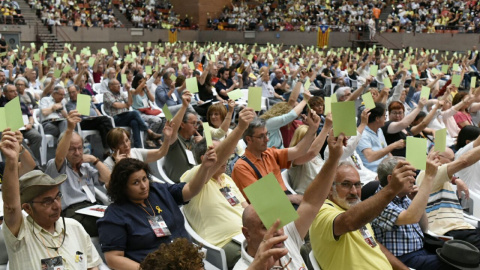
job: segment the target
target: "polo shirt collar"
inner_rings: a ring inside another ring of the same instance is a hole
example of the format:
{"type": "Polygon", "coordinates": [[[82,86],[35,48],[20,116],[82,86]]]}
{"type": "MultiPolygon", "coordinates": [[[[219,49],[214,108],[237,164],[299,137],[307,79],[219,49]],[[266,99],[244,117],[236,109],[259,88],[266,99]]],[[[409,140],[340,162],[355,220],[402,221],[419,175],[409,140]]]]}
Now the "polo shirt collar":
{"type": "MultiPolygon", "coordinates": [[[[244,156],[248,158],[248,159],[252,161],[261,160],[259,159],[250,151],[249,150],[247,147],[245,150],[244,156]]],[[[261,153],[262,158],[266,155],[264,150],[264,152],[261,153]]],[[[267,149],[268,151],[268,148],[267,149]]]]}
{"type": "MultiPolygon", "coordinates": [[[[55,223],[55,230],[53,234],[46,230],[42,227],[36,222],[35,223],[33,219],[31,216],[27,216],[27,221],[31,223],[33,226],[35,231],[35,233],[40,232],[41,232],[52,235],[54,237],[56,237],[62,235],[64,232],[64,228],[62,218],[61,216],[55,223]]],[[[65,234],[68,235],[68,233],[65,229],[65,234]]]]}

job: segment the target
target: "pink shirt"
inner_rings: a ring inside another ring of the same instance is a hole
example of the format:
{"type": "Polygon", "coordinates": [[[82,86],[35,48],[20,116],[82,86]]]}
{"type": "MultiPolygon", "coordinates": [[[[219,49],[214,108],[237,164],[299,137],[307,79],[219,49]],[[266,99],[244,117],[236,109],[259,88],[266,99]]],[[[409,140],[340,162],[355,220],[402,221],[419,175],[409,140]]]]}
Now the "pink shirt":
{"type": "Polygon", "coordinates": [[[472,118],[470,114],[459,111],[454,115],[454,118],[458,127],[461,129],[460,123],[462,123],[466,121],[471,125],[472,123],[472,118]]]}

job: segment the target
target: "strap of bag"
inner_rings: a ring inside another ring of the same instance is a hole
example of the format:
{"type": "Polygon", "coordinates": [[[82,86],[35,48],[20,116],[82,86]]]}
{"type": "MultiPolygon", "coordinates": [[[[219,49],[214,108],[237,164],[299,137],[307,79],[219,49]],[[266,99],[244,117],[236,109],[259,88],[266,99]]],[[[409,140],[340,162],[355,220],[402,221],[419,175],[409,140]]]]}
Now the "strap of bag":
{"type": "Polygon", "coordinates": [[[243,156],[240,157],[240,158],[249,164],[255,172],[257,177],[257,179],[261,179],[262,177],[261,173],[259,171],[256,167],[247,157],[243,156]]]}

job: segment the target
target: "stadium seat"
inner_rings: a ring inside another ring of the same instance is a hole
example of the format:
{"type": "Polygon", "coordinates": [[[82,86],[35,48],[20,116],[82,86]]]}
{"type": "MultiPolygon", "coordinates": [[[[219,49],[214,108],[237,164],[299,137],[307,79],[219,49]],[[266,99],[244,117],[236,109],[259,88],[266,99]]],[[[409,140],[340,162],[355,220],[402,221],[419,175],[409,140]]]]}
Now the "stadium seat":
{"type": "Polygon", "coordinates": [[[55,143],[55,138],[54,136],[49,134],[45,134],[44,131],[43,126],[40,124],[39,119],[40,109],[34,109],[32,114],[34,121],[34,126],[38,131],[42,137],[42,142],[40,150],[41,160],[41,164],[44,165],[47,163],[47,147],[54,147],[55,143]]]}
{"type": "Polygon", "coordinates": [[[159,172],[161,178],[163,178],[160,180],[164,180],[167,183],[171,184],[175,184],[175,182],[170,179],[166,174],[164,170],[165,157],[160,158],[162,159],[157,160],[157,168],[159,172]]]}
{"type": "Polygon", "coordinates": [[[78,133],[82,138],[84,140],[89,136],[96,135],[100,136],[100,134],[98,130],[82,130],[80,124],[81,123],[77,123],[77,131],[78,133]]]}
{"type": "Polygon", "coordinates": [[[283,170],[281,174],[283,181],[288,191],[292,194],[297,194],[294,189],[290,186],[289,182],[289,178],[288,171],[287,169],[285,170],[283,170]]]}
{"type": "Polygon", "coordinates": [[[313,251],[314,250],[310,251],[309,256],[309,257],[311,264],[312,265],[314,270],[321,270],[320,266],[319,266],[317,261],[316,261],[313,251]]]}
{"type": "MultiPolygon", "coordinates": [[[[113,117],[105,113],[104,108],[104,104],[102,104],[101,107],[101,113],[105,116],[109,117],[111,119],[112,125],[115,129],[115,127],[121,128],[126,130],[130,133],[132,142],[133,140],[133,135],[132,130],[130,127],[126,126],[115,126],[115,123],[113,117]]],[[[144,141],[143,136],[144,138],[144,132],[142,131],[141,130],[140,135],[141,145],[143,149],[144,147],[144,141]]]]}
{"type": "Polygon", "coordinates": [[[196,242],[202,245],[206,250],[207,248],[206,260],[216,267],[222,270],[228,270],[225,252],[224,250],[213,245],[209,243],[196,233],[190,225],[187,219],[184,214],[183,207],[179,208],[184,216],[185,226],[186,230],[193,239],[196,242]]]}

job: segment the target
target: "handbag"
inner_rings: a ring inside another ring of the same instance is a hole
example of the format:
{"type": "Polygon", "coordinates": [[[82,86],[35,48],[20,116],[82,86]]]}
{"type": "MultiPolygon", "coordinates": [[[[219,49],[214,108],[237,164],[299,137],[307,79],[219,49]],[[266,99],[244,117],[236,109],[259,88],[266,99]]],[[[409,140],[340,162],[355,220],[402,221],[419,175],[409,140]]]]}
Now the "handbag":
{"type": "Polygon", "coordinates": [[[137,109],[142,113],[147,115],[151,115],[155,116],[160,114],[161,112],[161,110],[157,109],[153,109],[150,107],[146,107],[148,108],[143,108],[137,109]]]}

